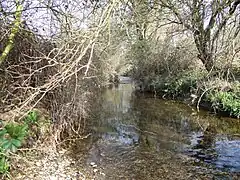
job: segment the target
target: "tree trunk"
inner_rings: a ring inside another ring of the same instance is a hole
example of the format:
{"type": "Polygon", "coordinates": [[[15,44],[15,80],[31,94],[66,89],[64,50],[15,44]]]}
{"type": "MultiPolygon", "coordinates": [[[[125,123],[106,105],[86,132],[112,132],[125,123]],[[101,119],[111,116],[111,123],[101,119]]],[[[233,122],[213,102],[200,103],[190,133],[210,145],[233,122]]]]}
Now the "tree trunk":
{"type": "Polygon", "coordinates": [[[208,72],[210,72],[213,68],[214,65],[212,55],[207,53],[203,53],[205,54],[198,54],[198,58],[201,60],[205,67],[208,72]]]}
{"type": "Polygon", "coordinates": [[[208,29],[207,31],[202,29],[201,28],[201,32],[197,31],[194,32],[194,38],[196,46],[198,50],[198,57],[202,62],[204,65],[207,71],[210,72],[212,69],[214,65],[212,51],[210,35],[210,31],[208,29]]]}

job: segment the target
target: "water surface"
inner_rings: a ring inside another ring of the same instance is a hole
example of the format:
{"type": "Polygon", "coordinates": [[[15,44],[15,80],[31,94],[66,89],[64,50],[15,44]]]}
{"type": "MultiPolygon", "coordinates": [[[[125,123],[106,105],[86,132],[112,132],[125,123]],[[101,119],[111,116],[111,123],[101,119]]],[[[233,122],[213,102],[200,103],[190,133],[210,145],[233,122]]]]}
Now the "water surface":
{"type": "Polygon", "coordinates": [[[74,156],[79,161],[79,166],[86,167],[86,171],[94,175],[95,179],[196,179],[238,179],[240,171],[240,123],[238,119],[222,118],[218,118],[205,112],[198,113],[191,107],[177,102],[154,98],[148,95],[137,95],[134,91],[134,86],[130,83],[130,79],[126,78],[118,86],[104,90],[95,105],[95,111],[93,115],[91,124],[92,134],[89,138],[77,142],[73,148],[74,156]]]}

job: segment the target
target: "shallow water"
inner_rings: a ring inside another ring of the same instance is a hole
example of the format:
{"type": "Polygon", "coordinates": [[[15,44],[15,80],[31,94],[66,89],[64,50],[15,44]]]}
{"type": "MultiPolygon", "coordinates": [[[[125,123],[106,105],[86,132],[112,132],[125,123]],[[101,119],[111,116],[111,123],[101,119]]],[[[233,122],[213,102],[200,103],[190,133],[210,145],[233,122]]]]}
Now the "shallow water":
{"type": "Polygon", "coordinates": [[[224,118],[218,118],[203,111],[198,113],[190,107],[177,102],[164,100],[155,98],[148,95],[137,95],[134,91],[134,86],[130,83],[130,79],[125,78],[117,87],[110,88],[105,90],[96,102],[96,110],[92,116],[92,121],[90,126],[92,130],[92,135],[88,138],[75,143],[72,149],[74,158],[78,160],[80,166],[86,169],[96,179],[236,179],[240,178],[240,121],[236,119],[224,118]]]}

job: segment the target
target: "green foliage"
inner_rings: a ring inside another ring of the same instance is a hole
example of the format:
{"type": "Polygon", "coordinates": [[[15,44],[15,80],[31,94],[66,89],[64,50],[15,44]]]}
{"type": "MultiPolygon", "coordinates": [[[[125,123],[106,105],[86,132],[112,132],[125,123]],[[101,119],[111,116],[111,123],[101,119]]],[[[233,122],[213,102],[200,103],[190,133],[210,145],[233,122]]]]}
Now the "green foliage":
{"type": "Polygon", "coordinates": [[[179,75],[180,76],[172,77],[155,79],[151,84],[151,85],[159,94],[163,94],[167,96],[174,97],[172,98],[179,97],[184,97],[188,95],[197,88],[197,83],[200,79],[204,77],[204,75],[203,73],[195,72],[190,71],[179,75]]]}
{"type": "Polygon", "coordinates": [[[5,152],[16,152],[18,147],[19,148],[22,144],[22,140],[23,141],[27,134],[27,126],[25,125],[21,125],[12,123],[8,123],[0,132],[0,143],[1,147],[4,151],[5,152]]]}
{"type": "Polygon", "coordinates": [[[219,111],[228,112],[231,116],[240,117],[240,92],[228,92],[213,90],[207,95],[207,99],[209,99],[212,104],[212,106],[215,110],[219,111]]]}
{"type": "Polygon", "coordinates": [[[24,120],[25,124],[29,124],[27,125],[32,124],[37,124],[38,116],[37,111],[30,111],[27,116],[26,116],[24,120]]]}
{"type": "Polygon", "coordinates": [[[29,129],[29,125],[36,124],[38,119],[37,112],[35,111],[30,111],[26,117],[24,119],[24,124],[13,123],[9,123],[4,126],[0,131],[0,174],[4,174],[4,173],[8,172],[10,166],[9,161],[9,156],[8,158],[9,152],[16,152],[19,147],[21,147],[24,140],[28,134],[29,129]]]}
{"type": "Polygon", "coordinates": [[[0,154],[1,152],[0,159],[0,173],[2,174],[6,173],[9,169],[10,166],[9,161],[7,156],[9,153],[10,152],[16,152],[19,147],[21,146],[23,141],[27,134],[27,126],[25,125],[21,125],[14,123],[10,123],[4,126],[0,131],[0,154]]]}
{"type": "Polygon", "coordinates": [[[9,125],[8,123],[5,127],[5,128],[7,131],[7,132],[11,138],[20,140],[21,141],[23,140],[27,133],[27,125],[22,125],[11,123],[9,125]]]}
{"type": "Polygon", "coordinates": [[[8,172],[10,166],[9,165],[8,159],[4,154],[3,155],[1,151],[0,160],[0,174],[4,174],[8,172]]]}

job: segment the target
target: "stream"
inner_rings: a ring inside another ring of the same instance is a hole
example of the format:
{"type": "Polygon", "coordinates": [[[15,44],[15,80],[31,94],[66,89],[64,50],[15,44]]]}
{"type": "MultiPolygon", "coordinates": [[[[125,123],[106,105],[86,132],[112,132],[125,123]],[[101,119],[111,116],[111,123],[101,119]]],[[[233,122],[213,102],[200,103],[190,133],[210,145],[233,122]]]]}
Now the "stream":
{"type": "Polygon", "coordinates": [[[184,104],[172,101],[155,98],[151,95],[138,94],[134,92],[134,85],[128,77],[120,77],[121,83],[117,86],[104,90],[96,102],[96,107],[90,125],[92,134],[87,138],[76,142],[72,149],[72,157],[77,160],[79,166],[94,177],[94,179],[137,179],[135,180],[146,179],[240,179],[240,121],[236,119],[215,117],[208,112],[202,111],[198,113],[194,108],[184,104]]]}

